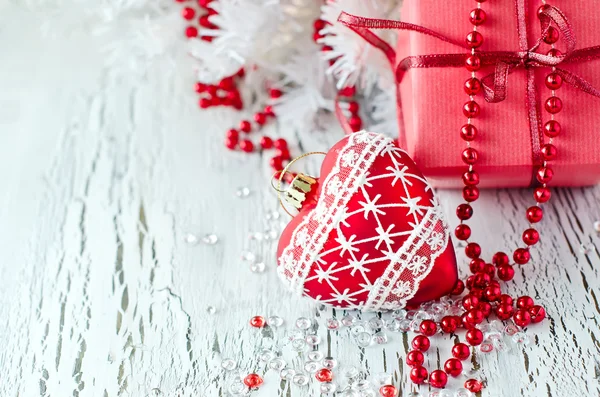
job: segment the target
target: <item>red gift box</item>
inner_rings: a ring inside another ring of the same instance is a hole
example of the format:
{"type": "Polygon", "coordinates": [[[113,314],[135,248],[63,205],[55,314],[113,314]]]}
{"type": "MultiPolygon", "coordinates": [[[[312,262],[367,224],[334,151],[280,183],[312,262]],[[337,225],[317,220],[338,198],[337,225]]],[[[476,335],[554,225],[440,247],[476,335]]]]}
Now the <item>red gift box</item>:
{"type": "MultiPolygon", "coordinates": [[[[485,42],[478,50],[484,65],[476,76],[481,79],[487,76],[488,87],[497,97],[506,91],[506,98],[498,103],[487,103],[480,93],[475,98],[481,106],[481,115],[472,122],[480,131],[472,146],[480,152],[476,168],[481,178],[480,187],[511,187],[531,185],[542,162],[540,147],[549,140],[542,133],[543,126],[550,118],[542,104],[553,94],[543,83],[553,63],[565,74],[565,83],[557,92],[564,105],[563,110],[555,116],[562,126],[562,132],[553,142],[558,150],[558,158],[550,163],[555,173],[551,186],[585,186],[600,182],[600,99],[594,96],[600,94],[594,87],[600,87],[600,48],[590,48],[600,43],[599,14],[588,11],[594,8],[593,0],[554,0],[552,10],[540,17],[537,12],[542,2],[521,0],[497,0],[483,3],[488,19],[479,29],[485,42]],[[534,48],[541,39],[544,18],[555,26],[558,19],[563,25],[560,30],[563,35],[556,45],[565,55],[560,58],[546,56],[551,47],[544,43],[534,48]],[[503,72],[509,71],[503,88],[493,86],[503,72]]],[[[460,138],[460,129],[467,121],[461,110],[468,98],[463,89],[465,80],[471,76],[464,66],[464,61],[469,54],[464,37],[473,29],[468,17],[471,10],[465,2],[430,0],[404,0],[402,15],[403,23],[359,18],[344,14],[339,19],[385,53],[396,70],[399,87],[399,103],[400,141],[433,185],[439,187],[462,187],[461,175],[468,169],[460,157],[467,144],[460,138]],[[400,28],[397,52],[374,36],[369,28],[400,28]]]]}

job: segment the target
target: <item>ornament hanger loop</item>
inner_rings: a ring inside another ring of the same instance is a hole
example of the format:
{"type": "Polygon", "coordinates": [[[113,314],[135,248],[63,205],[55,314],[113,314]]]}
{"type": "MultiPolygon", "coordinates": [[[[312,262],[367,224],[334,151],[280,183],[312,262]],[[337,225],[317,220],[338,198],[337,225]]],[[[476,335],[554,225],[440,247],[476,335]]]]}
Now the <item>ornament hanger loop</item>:
{"type": "MultiPolygon", "coordinates": [[[[275,172],[271,178],[271,185],[274,190],[277,191],[278,195],[279,202],[281,206],[286,213],[292,217],[294,216],[287,209],[284,205],[281,195],[283,193],[288,193],[289,189],[287,190],[282,190],[281,187],[283,179],[288,170],[292,165],[294,163],[299,160],[312,155],[326,155],[326,152],[309,152],[293,159],[293,160],[288,163],[282,171],[275,172]],[[275,177],[279,173],[278,183],[276,187],[273,183],[275,178],[275,177]]],[[[297,177],[294,181],[298,178],[297,177]]]]}

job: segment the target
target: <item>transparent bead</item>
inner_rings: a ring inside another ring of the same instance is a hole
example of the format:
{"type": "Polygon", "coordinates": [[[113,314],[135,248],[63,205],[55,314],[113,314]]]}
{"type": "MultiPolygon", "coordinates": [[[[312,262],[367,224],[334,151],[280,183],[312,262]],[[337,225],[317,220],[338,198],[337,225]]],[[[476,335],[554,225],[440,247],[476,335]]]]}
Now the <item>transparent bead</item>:
{"type": "Polygon", "coordinates": [[[337,367],[337,360],[332,357],[325,357],[322,363],[324,368],[331,369],[335,369],[333,368],[337,367]]]}
{"type": "Polygon", "coordinates": [[[371,389],[366,389],[368,390],[362,390],[360,393],[360,397],[377,397],[377,392],[371,389]]]}
{"type": "Polygon", "coordinates": [[[250,264],[250,268],[251,272],[256,273],[262,273],[265,271],[266,267],[265,263],[263,262],[256,262],[250,264]]]}
{"type": "Polygon", "coordinates": [[[306,343],[303,339],[296,339],[291,342],[291,343],[293,350],[297,351],[298,352],[306,351],[308,348],[307,344],[306,343]]]}
{"type": "Polygon", "coordinates": [[[283,318],[282,318],[278,316],[269,316],[267,320],[267,324],[271,327],[276,327],[274,328],[280,327],[282,326],[284,322],[283,318]]]}
{"type": "Polygon", "coordinates": [[[299,330],[291,330],[287,332],[286,336],[288,340],[292,341],[297,340],[301,340],[303,343],[305,335],[304,332],[303,332],[299,330]]]}
{"type": "Polygon", "coordinates": [[[492,342],[496,351],[500,352],[504,352],[510,350],[510,347],[505,343],[503,339],[493,339],[492,342]]]}
{"type": "Polygon", "coordinates": [[[210,305],[206,307],[206,310],[208,314],[212,314],[211,315],[216,313],[216,308],[214,306],[210,305]]]}
{"type": "Polygon", "coordinates": [[[385,329],[392,332],[396,332],[400,331],[400,321],[402,320],[397,319],[393,318],[395,319],[390,319],[386,320],[384,325],[385,329]]]}
{"type": "Polygon", "coordinates": [[[250,263],[254,263],[256,260],[256,255],[253,253],[248,251],[244,251],[241,253],[241,257],[243,261],[250,263]]]}
{"type": "Polygon", "coordinates": [[[502,339],[502,337],[503,337],[501,332],[495,330],[488,332],[484,333],[484,339],[489,339],[490,341],[493,340],[502,339]]]}
{"type": "Polygon", "coordinates": [[[202,242],[207,245],[213,245],[217,243],[218,241],[218,236],[214,234],[210,233],[212,234],[207,234],[202,238],[202,242]]]}
{"type": "Polygon", "coordinates": [[[519,328],[516,325],[512,324],[508,324],[504,329],[504,333],[509,336],[512,336],[519,332],[519,328]]]}
{"type": "Polygon", "coordinates": [[[432,318],[431,314],[423,310],[419,310],[414,316],[414,320],[422,321],[423,320],[432,318]]]}
{"type": "Polygon", "coordinates": [[[245,198],[249,196],[251,192],[249,188],[247,187],[241,187],[236,190],[236,196],[240,198],[245,198]]]}
{"type": "Polygon", "coordinates": [[[309,361],[321,361],[323,358],[323,353],[322,353],[319,351],[312,351],[308,353],[307,357],[309,361]]]}
{"type": "Polygon", "coordinates": [[[335,318],[329,318],[327,319],[326,320],[326,328],[330,330],[334,330],[339,329],[340,325],[340,322],[335,318]]]}
{"type": "Polygon", "coordinates": [[[438,303],[434,303],[431,308],[432,311],[437,315],[442,315],[446,313],[446,307],[444,304],[438,303]]]}
{"type": "Polygon", "coordinates": [[[364,348],[370,346],[372,339],[371,335],[367,332],[361,332],[356,335],[356,341],[359,346],[364,348]]]}
{"type": "Polygon", "coordinates": [[[483,353],[489,353],[493,351],[494,349],[494,347],[490,340],[486,341],[485,341],[479,345],[479,351],[481,351],[483,353]]]}
{"type": "Polygon", "coordinates": [[[594,231],[597,233],[600,233],[600,221],[595,221],[593,224],[594,231]]]}
{"type": "Polygon", "coordinates": [[[346,388],[341,392],[336,394],[336,396],[345,397],[361,397],[361,393],[357,390],[350,388],[346,388]]]}
{"type": "Polygon", "coordinates": [[[430,393],[429,391],[428,397],[441,397],[440,391],[431,391],[430,393]]]}
{"type": "Polygon", "coordinates": [[[247,386],[240,380],[235,380],[229,387],[229,392],[234,395],[238,395],[243,394],[247,391],[247,386]]]}
{"type": "Polygon", "coordinates": [[[190,233],[186,233],[184,237],[184,241],[189,245],[193,246],[198,244],[199,242],[199,241],[198,237],[194,234],[190,233]]]}
{"type": "Polygon", "coordinates": [[[366,332],[366,328],[361,324],[360,323],[355,325],[350,329],[351,334],[355,336],[359,335],[358,334],[366,332]]]}
{"type": "Polygon", "coordinates": [[[595,245],[592,243],[582,243],[579,248],[579,252],[584,255],[587,255],[593,253],[595,250],[595,245]]]}
{"type": "Polygon", "coordinates": [[[512,341],[517,345],[522,345],[524,346],[529,344],[530,340],[529,335],[523,332],[516,332],[512,337],[512,341]]]}
{"type": "Polygon", "coordinates": [[[498,331],[502,331],[504,327],[503,323],[501,321],[497,320],[494,320],[489,323],[491,328],[492,329],[498,331]]]}
{"type": "Polygon", "coordinates": [[[464,388],[460,388],[456,390],[454,394],[454,397],[471,397],[474,395],[470,391],[464,388]]]}
{"type": "Polygon", "coordinates": [[[350,365],[344,367],[341,372],[343,377],[350,379],[355,378],[359,373],[359,369],[354,366],[350,365]]]}
{"type": "Polygon", "coordinates": [[[312,324],[312,321],[309,319],[305,317],[301,317],[296,320],[295,324],[297,328],[302,330],[306,330],[310,328],[312,324]]]}
{"type": "Polygon", "coordinates": [[[357,389],[358,390],[368,390],[370,387],[371,389],[371,384],[368,380],[364,379],[361,379],[356,382],[353,387],[357,389]]]}
{"type": "Polygon", "coordinates": [[[227,371],[231,371],[235,369],[237,366],[237,362],[232,359],[228,358],[222,360],[221,365],[222,368],[227,371]]]}
{"type": "Polygon", "coordinates": [[[440,298],[440,304],[444,305],[445,306],[451,306],[453,303],[452,299],[448,296],[447,295],[440,298]]]}
{"type": "Polygon", "coordinates": [[[276,371],[281,371],[286,366],[286,362],[281,358],[278,357],[271,360],[268,364],[269,368],[276,371]]]}
{"type": "Polygon", "coordinates": [[[153,397],[158,397],[163,396],[163,394],[161,390],[157,388],[153,388],[150,393],[150,396],[153,397]]]}
{"type": "Polygon", "coordinates": [[[330,394],[334,393],[337,389],[337,387],[335,383],[327,382],[320,384],[320,392],[324,394],[330,394]]]}
{"type": "Polygon", "coordinates": [[[259,354],[259,360],[265,362],[269,362],[275,358],[276,356],[276,354],[272,351],[268,349],[263,349],[259,354]]]}
{"type": "Polygon", "coordinates": [[[285,368],[280,371],[280,378],[286,380],[291,380],[294,376],[296,374],[295,370],[294,370],[290,368],[285,368]]]}
{"type": "Polygon", "coordinates": [[[318,345],[321,341],[321,339],[319,335],[310,334],[312,335],[307,335],[305,338],[306,343],[309,345],[313,346],[318,345]]]}
{"type": "Polygon", "coordinates": [[[379,345],[386,344],[388,341],[388,335],[383,332],[376,332],[378,333],[374,334],[372,338],[373,342],[379,345]]]}
{"type": "Polygon", "coordinates": [[[343,325],[348,327],[353,325],[356,321],[356,319],[354,316],[350,315],[347,315],[343,317],[341,321],[343,325]]]}
{"type": "Polygon", "coordinates": [[[367,324],[372,330],[380,329],[383,327],[384,323],[382,319],[378,317],[374,317],[369,320],[368,320],[367,324]]]}
{"type": "Polygon", "coordinates": [[[444,389],[439,391],[439,397],[454,397],[452,392],[448,390],[444,389]]]}
{"type": "Polygon", "coordinates": [[[415,319],[410,322],[410,328],[409,326],[410,331],[415,332],[420,332],[420,325],[422,321],[420,320],[415,319]]]}
{"type": "Polygon", "coordinates": [[[408,332],[410,329],[411,325],[411,321],[407,319],[403,320],[402,319],[399,323],[399,331],[404,332],[408,332]]]}
{"type": "Polygon", "coordinates": [[[373,382],[376,388],[379,388],[384,385],[391,384],[392,382],[392,375],[388,373],[382,372],[374,375],[373,376],[373,382]]]}
{"type": "Polygon", "coordinates": [[[408,312],[404,309],[398,309],[394,311],[393,310],[392,316],[399,319],[403,319],[406,318],[408,312]]]}
{"type": "Polygon", "coordinates": [[[319,364],[319,363],[312,361],[308,361],[310,362],[306,362],[303,369],[309,373],[314,373],[319,369],[321,368],[319,364]]]}
{"type": "Polygon", "coordinates": [[[309,382],[310,379],[308,375],[304,373],[298,373],[293,376],[292,381],[295,385],[300,386],[306,386],[309,382]]]}

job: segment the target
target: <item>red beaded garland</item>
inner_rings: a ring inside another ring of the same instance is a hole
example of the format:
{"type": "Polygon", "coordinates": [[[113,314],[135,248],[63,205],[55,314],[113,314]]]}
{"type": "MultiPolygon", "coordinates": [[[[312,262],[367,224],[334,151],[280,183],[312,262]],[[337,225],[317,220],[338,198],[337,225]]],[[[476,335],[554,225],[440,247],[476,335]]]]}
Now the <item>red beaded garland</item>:
{"type": "Polygon", "coordinates": [[[422,366],[424,362],[424,355],[421,351],[417,350],[413,350],[408,353],[406,357],[406,364],[412,367],[417,366],[422,366]]]}
{"type": "Polygon", "coordinates": [[[476,55],[469,55],[466,59],[465,61],[465,65],[466,69],[472,72],[475,71],[479,70],[481,67],[481,59],[476,55]]]}
{"type": "Polygon", "coordinates": [[[496,314],[499,319],[502,320],[506,320],[510,318],[511,318],[514,313],[514,307],[510,304],[504,303],[499,304],[496,309],[496,314]]]}
{"type": "Polygon", "coordinates": [[[420,330],[423,335],[428,336],[434,336],[437,330],[437,327],[435,322],[431,320],[423,320],[420,325],[420,330]]]}
{"type": "Polygon", "coordinates": [[[472,48],[476,48],[480,47],[483,43],[483,38],[482,34],[476,31],[472,31],[467,34],[466,38],[466,42],[468,46],[472,48]]]}
{"type": "Polygon", "coordinates": [[[539,234],[535,229],[531,228],[524,231],[523,234],[522,238],[524,243],[528,245],[535,245],[539,240],[539,234]]]}
{"type": "Polygon", "coordinates": [[[548,89],[552,90],[556,90],[561,88],[563,81],[563,77],[558,74],[559,73],[553,72],[549,74],[548,74],[545,80],[545,84],[548,89]]]}
{"type": "Polygon", "coordinates": [[[513,260],[518,264],[522,265],[528,263],[531,258],[529,250],[526,248],[520,248],[516,249],[513,255],[513,260]]]}
{"type": "Polygon", "coordinates": [[[476,26],[483,25],[481,24],[485,23],[487,17],[485,12],[483,9],[477,8],[472,10],[469,16],[469,19],[472,24],[476,26]]]}
{"type": "Polygon", "coordinates": [[[469,226],[465,224],[461,224],[456,227],[455,232],[456,237],[460,240],[467,240],[470,236],[471,234],[471,230],[469,226]]]}
{"type": "Polygon", "coordinates": [[[440,324],[440,329],[445,333],[453,333],[458,327],[459,323],[455,316],[446,316],[441,319],[440,324]]]}
{"type": "Polygon", "coordinates": [[[467,220],[471,218],[473,214],[473,210],[471,206],[469,204],[463,203],[458,206],[456,211],[457,215],[460,220],[467,220]]]}
{"type": "Polygon", "coordinates": [[[464,282],[462,280],[458,280],[455,286],[451,292],[450,294],[453,295],[460,295],[464,292],[465,288],[464,282]]]}
{"type": "Polygon", "coordinates": [[[462,156],[462,160],[467,164],[471,165],[476,163],[478,159],[478,153],[476,149],[472,148],[468,148],[463,151],[462,156]]]}
{"type": "Polygon", "coordinates": [[[551,197],[551,193],[549,189],[545,187],[539,187],[534,190],[534,196],[535,200],[539,203],[543,203],[547,202],[550,198],[551,197]]]}
{"type": "Polygon", "coordinates": [[[562,100],[555,96],[551,96],[553,97],[548,98],[545,103],[545,108],[548,113],[555,114],[559,113],[562,109],[563,107],[562,100]]]}
{"type": "Polygon", "coordinates": [[[469,101],[465,103],[463,107],[463,111],[464,115],[468,118],[475,118],[479,116],[480,114],[480,107],[478,103],[474,101],[469,101]]]}
{"type": "Polygon", "coordinates": [[[483,335],[482,331],[476,328],[471,328],[467,330],[466,337],[467,342],[471,345],[474,346],[480,345],[483,341],[483,335]]]}
{"type": "Polygon", "coordinates": [[[254,144],[249,140],[243,140],[239,142],[239,146],[241,150],[248,153],[253,151],[254,149],[254,144]]]}
{"type": "Polygon", "coordinates": [[[481,248],[479,244],[472,242],[465,247],[465,252],[466,256],[473,259],[478,258],[480,257],[481,253],[481,248]]]}
{"type": "Polygon", "coordinates": [[[544,308],[542,306],[538,305],[534,305],[528,309],[529,314],[530,314],[532,324],[533,323],[538,323],[542,321],[546,316],[546,312],[544,308]]]}
{"type": "Polygon", "coordinates": [[[424,335],[418,335],[413,339],[412,344],[413,349],[418,350],[423,352],[427,351],[430,347],[430,341],[428,337],[424,335]]]}
{"type": "Polygon", "coordinates": [[[447,375],[444,371],[440,370],[435,370],[433,371],[432,371],[429,377],[429,382],[432,387],[438,388],[442,388],[446,386],[448,380],[448,376],[447,375]]]}
{"type": "Polygon", "coordinates": [[[518,298],[516,302],[516,306],[520,309],[528,309],[534,306],[534,300],[529,296],[522,296],[518,298]]]}
{"type": "Polygon", "coordinates": [[[478,131],[476,127],[470,124],[465,124],[461,129],[460,134],[462,139],[466,141],[472,141],[476,138],[478,131]]]}
{"type": "Polygon", "coordinates": [[[552,138],[556,137],[560,135],[562,129],[560,123],[559,123],[555,120],[550,120],[544,124],[544,134],[549,137],[552,138]]]}
{"type": "Polygon", "coordinates": [[[456,343],[452,348],[452,356],[460,360],[467,360],[471,355],[471,350],[468,345],[467,345],[463,343],[456,343]]]}
{"type": "Polygon", "coordinates": [[[481,391],[483,387],[482,383],[479,381],[475,379],[469,379],[464,383],[464,387],[468,390],[473,393],[477,393],[481,391]]]}
{"type": "Polygon", "coordinates": [[[412,382],[418,385],[423,384],[427,378],[428,376],[428,371],[422,366],[418,366],[411,369],[410,374],[410,378],[412,382]]]}
{"type": "Polygon", "coordinates": [[[445,372],[450,375],[454,377],[455,377],[459,376],[462,372],[463,368],[462,364],[460,360],[456,358],[450,358],[445,362],[444,367],[445,372]]]}
{"type": "Polygon", "coordinates": [[[525,309],[520,309],[516,310],[513,316],[513,320],[515,324],[521,327],[525,327],[530,324],[531,320],[531,316],[529,312],[525,309]]]}

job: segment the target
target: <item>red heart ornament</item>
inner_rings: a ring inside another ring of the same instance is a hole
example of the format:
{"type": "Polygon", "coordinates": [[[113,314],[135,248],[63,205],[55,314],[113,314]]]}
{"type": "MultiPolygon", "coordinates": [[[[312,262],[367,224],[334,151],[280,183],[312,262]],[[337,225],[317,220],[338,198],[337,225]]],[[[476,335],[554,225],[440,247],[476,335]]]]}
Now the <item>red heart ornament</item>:
{"type": "Polygon", "coordinates": [[[282,232],[278,247],[278,273],[283,282],[296,292],[331,306],[375,311],[380,310],[392,310],[436,299],[450,292],[456,284],[457,276],[456,260],[447,225],[443,219],[442,211],[432,189],[412,159],[391,140],[383,135],[362,131],[348,136],[333,146],[324,159],[317,188],[303,204],[300,211],[282,232]]]}

